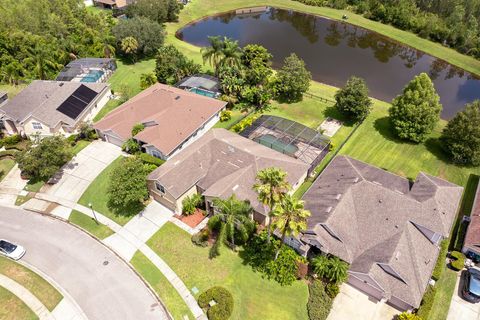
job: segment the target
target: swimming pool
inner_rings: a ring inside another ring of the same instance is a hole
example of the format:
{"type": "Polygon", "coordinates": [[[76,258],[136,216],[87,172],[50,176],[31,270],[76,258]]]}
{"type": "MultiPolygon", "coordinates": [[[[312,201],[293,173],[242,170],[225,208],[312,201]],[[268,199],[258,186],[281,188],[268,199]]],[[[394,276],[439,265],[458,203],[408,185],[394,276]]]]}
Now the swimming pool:
{"type": "Polygon", "coordinates": [[[81,79],[81,82],[95,83],[96,82],[104,75],[104,72],[100,70],[89,70],[89,73],[81,79]]]}
{"type": "Polygon", "coordinates": [[[189,91],[200,95],[212,98],[214,98],[216,97],[216,93],[209,91],[198,88],[191,88],[189,91]]]}
{"type": "Polygon", "coordinates": [[[278,139],[273,135],[269,134],[265,134],[255,139],[254,140],[259,143],[272,149],[291,156],[294,156],[297,151],[298,151],[298,147],[296,145],[284,143],[284,142],[278,139]]]}

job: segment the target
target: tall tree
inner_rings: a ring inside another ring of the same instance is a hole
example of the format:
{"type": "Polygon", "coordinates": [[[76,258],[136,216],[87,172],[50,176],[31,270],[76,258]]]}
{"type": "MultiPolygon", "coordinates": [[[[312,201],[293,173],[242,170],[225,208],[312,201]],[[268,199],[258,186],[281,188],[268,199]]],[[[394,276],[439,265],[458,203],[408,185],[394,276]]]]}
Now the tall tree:
{"type": "Polygon", "coordinates": [[[442,107],[439,96],[436,92],[433,84],[427,73],[421,73],[408,83],[404,89],[402,94],[396,97],[392,102],[392,106],[389,110],[390,118],[393,128],[399,138],[412,141],[417,143],[422,142],[427,138],[428,134],[432,132],[439,120],[442,107]]]}
{"type": "Polygon", "coordinates": [[[457,113],[455,117],[449,121],[442,134],[441,139],[445,148],[455,163],[464,164],[470,164],[476,166],[480,166],[480,100],[477,100],[472,103],[466,105],[464,110],[457,113]]]}
{"type": "Polygon", "coordinates": [[[359,121],[363,121],[368,115],[372,106],[372,102],[368,95],[368,87],[363,79],[353,76],[347,81],[345,86],[338,91],[335,95],[336,102],[335,107],[343,114],[356,122],[359,121]]]}
{"type": "Polygon", "coordinates": [[[128,6],[126,12],[128,17],[138,17],[138,16],[147,18],[160,24],[167,22],[177,21],[181,5],[177,0],[137,0],[132,4],[128,6]]]}
{"type": "Polygon", "coordinates": [[[131,37],[135,38],[138,44],[138,54],[146,56],[152,56],[162,47],[164,40],[164,30],[161,24],[143,17],[135,17],[131,19],[120,19],[118,23],[113,27],[112,31],[117,43],[117,47],[121,48],[121,44],[122,40],[128,37],[131,37]]]}
{"type": "Polygon", "coordinates": [[[272,226],[282,234],[280,245],[275,255],[275,260],[277,260],[280,251],[284,243],[286,236],[296,236],[302,231],[306,230],[307,226],[307,218],[311,215],[309,211],[304,209],[304,202],[296,198],[289,194],[286,194],[283,198],[273,212],[273,217],[274,215],[272,226]]]}
{"type": "Polygon", "coordinates": [[[284,60],[284,64],[277,74],[277,89],[280,99],[291,102],[302,100],[304,92],[307,92],[310,86],[311,77],[311,73],[306,69],[304,61],[295,54],[293,53],[284,60]]]}
{"type": "Polygon", "coordinates": [[[30,56],[23,61],[27,64],[33,65],[33,69],[35,76],[42,80],[47,79],[47,75],[51,70],[56,71],[61,70],[62,65],[49,58],[51,57],[46,48],[42,47],[40,43],[39,45],[35,47],[30,49],[30,56]]]}
{"type": "Polygon", "coordinates": [[[223,50],[224,44],[220,36],[209,36],[208,39],[210,45],[201,49],[202,56],[204,64],[208,61],[210,65],[214,68],[216,74],[218,74],[217,70],[219,66],[219,63],[223,54],[223,50]]]}
{"type": "Polygon", "coordinates": [[[121,40],[121,50],[134,61],[135,59],[138,48],[138,44],[137,40],[133,37],[127,37],[121,40]]]}
{"type": "Polygon", "coordinates": [[[267,229],[268,228],[267,242],[270,243],[271,230],[272,214],[278,204],[291,188],[286,179],[287,173],[281,169],[273,167],[269,168],[265,168],[257,173],[256,182],[252,188],[257,192],[259,201],[269,208],[268,216],[269,218],[267,229]]]}
{"type": "Polygon", "coordinates": [[[247,238],[249,232],[252,228],[253,221],[249,218],[252,211],[250,204],[244,201],[239,200],[233,195],[226,199],[221,199],[219,198],[214,200],[214,204],[216,211],[215,215],[211,218],[210,217],[209,225],[219,225],[219,231],[215,242],[210,251],[210,257],[217,257],[220,253],[219,249],[222,243],[226,240],[230,241],[233,248],[235,251],[235,237],[236,233],[242,234],[242,237],[247,238]]]}
{"type": "Polygon", "coordinates": [[[242,55],[242,51],[238,44],[238,42],[231,39],[224,37],[223,44],[222,53],[219,61],[219,65],[229,67],[239,67],[241,62],[242,55]]]}
{"type": "Polygon", "coordinates": [[[189,59],[174,46],[172,45],[168,45],[160,48],[156,56],[156,66],[155,71],[158,82],[169,84],[174,84],[185,77],[201,72],[201,66],[193,61],[189,59]]]}

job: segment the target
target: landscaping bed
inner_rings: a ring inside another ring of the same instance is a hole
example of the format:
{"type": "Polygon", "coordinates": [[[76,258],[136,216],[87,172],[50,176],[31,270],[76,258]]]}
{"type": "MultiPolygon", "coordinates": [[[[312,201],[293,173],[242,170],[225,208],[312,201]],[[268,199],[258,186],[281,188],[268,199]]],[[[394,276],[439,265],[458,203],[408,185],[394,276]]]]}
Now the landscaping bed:
{"type": "Polygon", "coordinates": [[[223,286],[232,293],[234,300],[234,307],[231,319],[308,319],[306,307],[308,296],[308,289],[305,281],[296,281],[290,286],[281,286],[279,283],[262,278],[261,273],[255,273],[250,266],[244,264],[239,254],[225,248],[217,258],[209,260],[209,248],[196,246],[191,242],[190,235],[168,221],[147,243],[177,274],[184,282],[189,289],[196,287],[200,293],[216,285],[223,286]]]}
{"type": "Polygon", "coordinates": [[[196,208],[195,212],[191,215],[175,215],[176,218],[186,224],[192,228],[194,228],[197,226],[206,218],[205,213],[203,210],[196,208]]]}
{"type": "Polygon", "coordinates": [[[22,285],[34,295],[46,306],[48,310],[52,311],[64,297],[51,285],[39,275],[25,267],[9,259],[0,256],[0,273],[8,277],[22,285]]]}

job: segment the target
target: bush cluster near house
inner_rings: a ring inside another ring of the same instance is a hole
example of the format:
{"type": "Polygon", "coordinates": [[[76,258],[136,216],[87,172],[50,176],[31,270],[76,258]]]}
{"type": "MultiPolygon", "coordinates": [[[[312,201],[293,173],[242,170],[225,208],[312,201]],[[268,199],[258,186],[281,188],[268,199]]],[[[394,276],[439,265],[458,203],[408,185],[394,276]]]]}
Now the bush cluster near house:
{"type": "Polygon", "coordinates": [[[252,115],[254,116],[249,116],[243,119],[239,122],[233,126],[232,126],[231,130],[235,132],[239,133],[246,129],[248,127],[252,125],[254,121],[258,119],[259,117],[259,115],[252,115]]]}
{"type": "Polygon", "coordinates": [[[464,269],[465,265],[465,258],[464,254],[458,251],[452,251],[450,255],[453,260],[450,265],[453,270],[458,271],[464,269]]]}
{"type": "Polygon", "coordinates": [[[480,2],[476,0],[472,1],[462,0],[445,0],[441,1],[425,0],[306,0],[294,0],[313,6],[327,6],[338,9],[351,9],[369,19],[392,25],[400,29],[414,32],[421,37],[452,47],[465,54],[480,58],[480,39],[479,35],[480,15],[480,2]]]}
{"type": "Polygon", "coordinates": [[[333,302],[332,298],[326,293],[325,289],[325,285],[322,281],[318,280],[314,280],[309,285],[309,297],[307,305],[308,315],[310,320],[326,320],[330,312],[333,302]]]}
{"type": "Polygon", "coordinates": [[[191,215],[195,213],[196,209],[203,205],[203,199],[201,195],[197,193],[194,194],[186,197],[182,200],[182,213],[185,215],[191,215]]]}
{"type": "Polygon", "coordinates": [[[225,110],[220,113],[220,122],[224,122],[229,121],[232,117],[232,112],[229,110],[225,110]]]}
{"type": "Polygon", "coordinates": [[[233,312],[234,302],[232,294],[225,288],[216,286],[209,289],[201,294],[198,298],[198,303],[200,307],[207,310],[207,315],[209,320],[228,320],[233,312]]]}

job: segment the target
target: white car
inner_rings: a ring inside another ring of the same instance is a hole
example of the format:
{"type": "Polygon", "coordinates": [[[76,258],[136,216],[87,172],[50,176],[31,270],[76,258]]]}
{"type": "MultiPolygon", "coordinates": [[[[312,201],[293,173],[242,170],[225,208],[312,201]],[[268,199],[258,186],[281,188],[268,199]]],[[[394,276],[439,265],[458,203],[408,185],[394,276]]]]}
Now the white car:
{"type": "Polygon", "coordinates": [[[18,260],[23,257],[26,252],[26,251],[22,246],[18,245],[16,245],[6,240],[2,239],[0,239],[0,254],[5,255],[5,256],[14,260],[18,260]]]}

